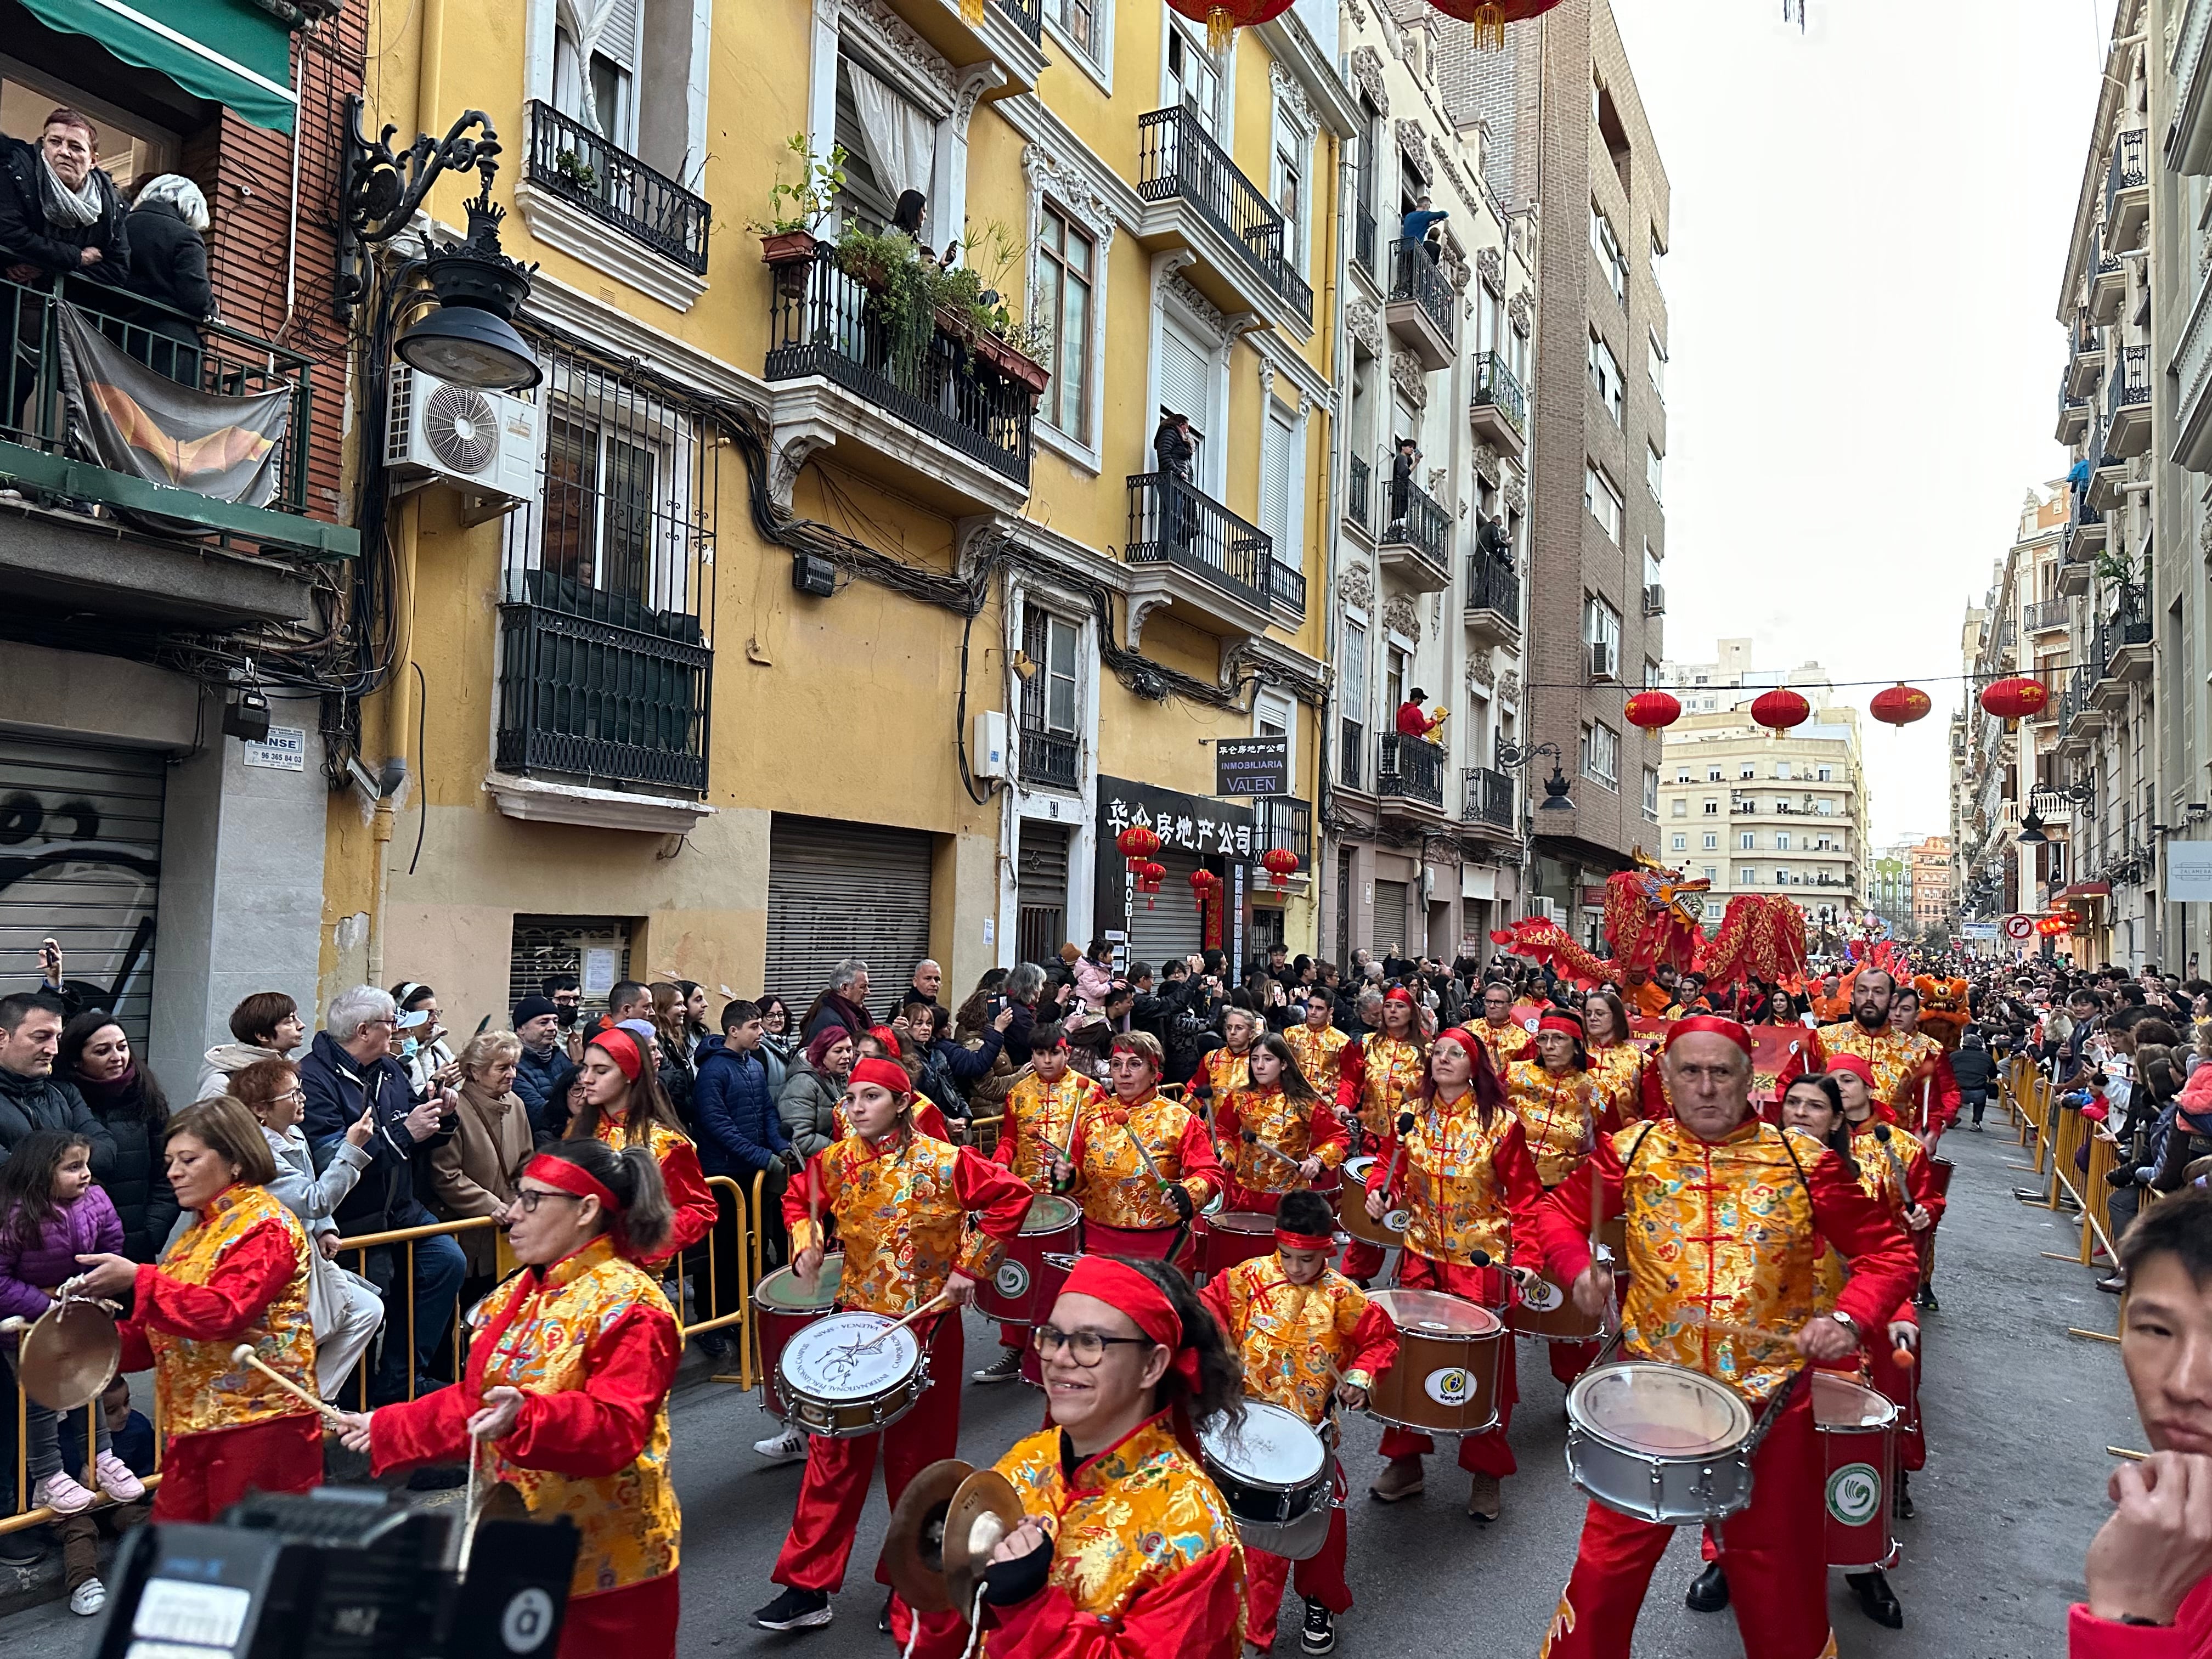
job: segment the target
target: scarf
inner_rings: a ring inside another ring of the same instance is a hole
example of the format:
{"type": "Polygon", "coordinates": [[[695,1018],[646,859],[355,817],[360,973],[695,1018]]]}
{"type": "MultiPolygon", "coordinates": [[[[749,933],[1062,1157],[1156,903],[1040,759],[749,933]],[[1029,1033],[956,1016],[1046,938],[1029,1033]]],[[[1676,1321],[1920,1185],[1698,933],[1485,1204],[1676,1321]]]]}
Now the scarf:
{"type": "Polygon", "coordinates": [[[82,187],[73,191],[60,179],[41,146],[40,151],[41,207],[48,223],[64,230],[82,229],[95,223],[101,218],[106,206],[100,187],[98,169],[88,170],[82,187]]]}

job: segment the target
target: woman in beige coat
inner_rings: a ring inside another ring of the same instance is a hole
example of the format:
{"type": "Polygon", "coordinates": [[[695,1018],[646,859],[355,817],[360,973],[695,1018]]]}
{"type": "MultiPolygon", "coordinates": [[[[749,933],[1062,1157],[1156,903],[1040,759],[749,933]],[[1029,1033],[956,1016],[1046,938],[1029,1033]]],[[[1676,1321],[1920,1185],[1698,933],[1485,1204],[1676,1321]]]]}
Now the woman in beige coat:
{"type": "MultiPolygon", "coordinates": [[[[513,1200],[514,1177],[534,1148],[526,1108],[512,1089],[521,1051],[520,1041],[513,1032],[490,1030],[471,1038],[457,1059],[462,1079],[456,1133],[431,1152],[433,1209],[444,1220],[501,1214],[513,1200]]],[[[471,1281],[496,1276],[496,1231],[488,1228],[459,1234],[471,1281]]]]}

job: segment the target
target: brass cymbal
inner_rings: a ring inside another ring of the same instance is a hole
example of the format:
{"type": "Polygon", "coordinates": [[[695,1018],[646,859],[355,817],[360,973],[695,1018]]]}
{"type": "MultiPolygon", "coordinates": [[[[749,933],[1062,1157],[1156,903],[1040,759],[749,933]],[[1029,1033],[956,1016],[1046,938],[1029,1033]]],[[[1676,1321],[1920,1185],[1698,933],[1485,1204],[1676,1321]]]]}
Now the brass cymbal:
{"type": "Polygon", "coordinates": [[[895,1507],[881,1553],[885,1577],[909,1607],[921,1613],[947,1611],[952,1605],[946,1590],[943,1553],[945,1522],[953,1496],[974,1473],[972,1466],[956,1457],[932,1462],[912,1479],[895,1507]]]}
{"type": "Polygon", "coordinates": [[[974,1606],[976,1587],[1000,1540],[1020,1523],[1024,1514],[1012,1483],[993,1468],[971,1474],[953,1496],[945,1519],[943,1547],[945,1587],[953,1608],[967,1619],[974,1606]]]}
{"type": "Polygon", "coordinates": [[[58,1303],[24,1331],[19,1340],[20,1380],[27,1395],[49,1410],[67,1411],[81,1408],[97,1398],[118,1372],[121,1340],[113,1317],[93,1301],[72,1299],[58,1303]]]}

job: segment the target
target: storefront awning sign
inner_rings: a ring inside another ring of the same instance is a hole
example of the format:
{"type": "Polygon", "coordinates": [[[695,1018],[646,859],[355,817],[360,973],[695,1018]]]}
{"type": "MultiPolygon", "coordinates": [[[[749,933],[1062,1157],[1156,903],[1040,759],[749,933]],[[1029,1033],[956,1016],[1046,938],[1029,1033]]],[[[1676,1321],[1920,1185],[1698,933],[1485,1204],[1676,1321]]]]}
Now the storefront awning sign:
{"type": "Polygon", "coordinates": [[[56,30],[90,37],[122,61],[160,73],[194,96],[223,105],[255,126],[287,133],[292,131],[298,102],[292,80],[291,39],[284,21],[246,0],[22,0],[29,11],[56,30]]]}

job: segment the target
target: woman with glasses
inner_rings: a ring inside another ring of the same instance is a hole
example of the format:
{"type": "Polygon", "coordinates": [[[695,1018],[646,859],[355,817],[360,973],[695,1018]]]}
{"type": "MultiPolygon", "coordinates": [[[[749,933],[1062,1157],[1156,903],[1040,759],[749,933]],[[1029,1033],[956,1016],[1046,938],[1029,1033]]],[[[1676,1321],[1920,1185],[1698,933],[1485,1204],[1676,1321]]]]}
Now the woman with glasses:
{"type": "Polygon", "coordinates": [[[513,1486],[536,1516],[567,1516],[580,1535],[556,1659],[672,1659],[677,1649],[680,1514],[670,1474],[666,1402],[684,1343],[676,1317],[658,1285],[635,1262],[665,1255],[672,1217],[657,1162],[643,1143],[617,1152],[597,1139],[554,1142],[526,1164],[503,1216],[512,1251],[524,1267],[477,1308],[464,1382],[369,1413],[345,1413],[343,1443],[371,1456],[373,1474],[474,1458],[480,1483],[513,1486]]]}
{"type": "Polygon", "coordinates": [[[1115,1037],[1107,1060],[1113,1096],[1088,1104],[1076,1123],[1067,1159],[1054,1158],[1052,1171],[1054,1190],[1073,1194],[1083,1209],[1083,1247],[1090,1252],[1165,1259],[1172,1250],[1186,1265],[1194,1215],[1227,1183],[1205,1122],[1196,1112],[1158,1093],[1164,1063],[1159,1043],[1149,1033],[1128,1031],[1115,1037]]]}
{"type": "Polygon", "coordinates": [[[1610,992],[1590,992],[1583,1005],[1589,1075],[1610,1100],[1619,1123],[1625,1124],[1664,1115],[1667,1110],[1656,1063],[1632,1039],[1629,1018],[1620,996],[1610,992]]]}
{"type": "MultiPolygon", "coordinates": [[[[787,1188],[782,1202],[798,1279],[811,1288],[823,1267],[825,1230],[833,1224],[844,1255],[837,1306],[902,1319],[941,1300],[952,1305],[915,1329],[932,1380],[916,1404],[879,1434],[812,1440],[792,1526],[770,1578],[782,1592],[751,1616],[754,1625],[774,1632],[810,1628],[831,1622],[830,1595],[841,1588],[879,1451],[887,1498],[893,1506],[921,1469],[957,1452],[963,1354],[961,1307],[971,1301],[977,1280],[995,1272],[1006,1243],[1018,1234],[1033,1197],[1028,1185],[970,1148],[957,1147],[915,1129],[913,1083],[899,1062],[869,1057],[854,1064],[841,1108],[850,1132],[813,1157],[787,1188]]],[[[920,1614],[921,1653],[959,1652],[957,1614],[920,1614]]],[[[917,1616],[895,1595],[886,1609],[892,1636],[904,1644],[917,1616]]]]}

